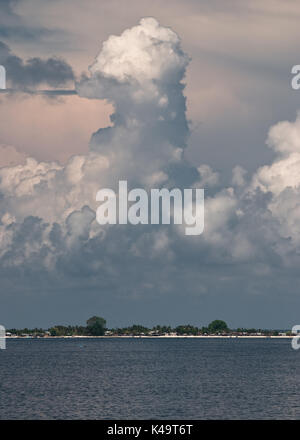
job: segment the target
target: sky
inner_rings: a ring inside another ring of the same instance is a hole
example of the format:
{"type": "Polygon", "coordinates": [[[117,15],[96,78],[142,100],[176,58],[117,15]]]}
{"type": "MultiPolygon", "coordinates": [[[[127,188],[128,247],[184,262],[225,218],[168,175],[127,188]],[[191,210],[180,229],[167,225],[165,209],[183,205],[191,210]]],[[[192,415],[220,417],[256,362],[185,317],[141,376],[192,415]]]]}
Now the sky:
{"type": "Polygon", "coordinates": [[[291,88],[291,67],[299,63],[300,6],[297,1],[171,0],[88,1],[70,0],[0,0],[0,62],[7,70],[7,85],[13,92],[0,94],[0,322],[7,327],[47,327],[54,324],[82,324],[93,314],[105,317],[109,327],[129,325],[182,324],[206,325],[214,319],[224,319],[230,327],[288,328],[298,324],[299,295],[300,197],[300,92],[291,88]],[[107,187],[115,188],[120,179],[127,179],[130,187],[197,187],[205,189],[205,228],[202,236],[186,237],[180,228],[169,226],[122,225],[100,226],[95,220],[97,190],[107,187]],[[52,90],[51,94],[42,94],[40,90],[52,90]],[[65,96],[66,89],[76,91],[65,96]]]}

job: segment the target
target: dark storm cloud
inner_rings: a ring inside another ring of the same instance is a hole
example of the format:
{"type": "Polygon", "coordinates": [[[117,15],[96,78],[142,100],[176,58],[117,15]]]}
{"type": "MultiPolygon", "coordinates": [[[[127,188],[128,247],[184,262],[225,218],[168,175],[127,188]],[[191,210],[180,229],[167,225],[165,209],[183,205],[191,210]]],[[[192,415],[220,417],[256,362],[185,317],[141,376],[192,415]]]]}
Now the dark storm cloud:
{"type": "Polygon", "coordinates": [[[7,76],[7,81],[11,84],[13,88],[20,88],[35,87],[45,83],[51,87],[58,87],[66,84],[74,79],[74,74],[72,68],[68,63],[61,59],[52,57],[44,60],[38,57],[31,58],[25,61],[24,61],[19,57],[12,53],[8,45],[0,41],[0,64],[5,67],[7,76]]]}

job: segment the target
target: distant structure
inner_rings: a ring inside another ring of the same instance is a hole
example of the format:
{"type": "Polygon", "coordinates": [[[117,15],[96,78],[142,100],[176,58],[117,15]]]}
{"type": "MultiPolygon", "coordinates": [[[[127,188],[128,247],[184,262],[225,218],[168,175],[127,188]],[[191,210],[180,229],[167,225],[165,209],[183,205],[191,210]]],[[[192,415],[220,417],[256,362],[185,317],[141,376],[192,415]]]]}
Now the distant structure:
{"type": "Polygon", "coordinates": [[[6,70],[4,66],[0,65],[0,89],[6,89],[6,70]]]}

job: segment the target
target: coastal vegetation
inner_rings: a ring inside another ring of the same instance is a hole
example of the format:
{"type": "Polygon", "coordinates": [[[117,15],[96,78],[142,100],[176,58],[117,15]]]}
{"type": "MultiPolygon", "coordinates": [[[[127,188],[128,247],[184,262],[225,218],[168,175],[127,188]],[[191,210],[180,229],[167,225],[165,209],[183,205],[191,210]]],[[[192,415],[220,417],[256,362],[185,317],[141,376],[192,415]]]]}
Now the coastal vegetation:
{"type": "Polygon", "coordinates": [[[86,326],[56,325],[47,329],[37,328],[30,329],[26,328],[22,329],[11,329],[7,330],[7,336],[56,337],[95,336],[209,336],[213,335],[222,336],[270,336],[291,335],[291,331],[265,329],[243,328],[230,329],[224,320],[214,320],[206,326],[198,327],[190,324],[173,327],[164,325],[156,325],[151,328],[141,325],[135,324],[131,326],[119,328],[107,328],[105,319],[98,316],[93,316],[86,321],[86,326]]]}

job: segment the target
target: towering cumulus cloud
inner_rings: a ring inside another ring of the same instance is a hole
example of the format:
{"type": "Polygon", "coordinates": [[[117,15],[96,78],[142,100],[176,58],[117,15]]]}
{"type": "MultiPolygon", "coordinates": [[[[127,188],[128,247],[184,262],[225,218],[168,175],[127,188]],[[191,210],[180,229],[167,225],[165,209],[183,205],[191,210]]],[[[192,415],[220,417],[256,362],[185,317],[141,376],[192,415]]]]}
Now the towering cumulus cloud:
{"type": "Polygon", "coordinates": [[[187,144],[188,128],[185,113],[186,108],[182,82],[189,59],[182,51],[179,38],[171,29],[160,26],[154,18],[141,19],[140,25],[127,30],[120,36],[111,36],[104,44],[94,63],[90,66],[91,77],[83,79],[77,88],[80,95],[91,98],[108,99],[115,105],[115,113],[111,116],[113,127],[100,130],[92,136],[91,150],[106,156],[110,162],[109,174],[118,178],[122,176],[132,182],[144,183],[145,185],[161,183],[169,179],[184,179],[184,170],[183,151],[187,144]]]}
{"type": "Polygon", "coordinates": [[[189,58],[181,50],[179,37],[170,29],[160,26],[154,18],[142,19],[139,25],[127,30],[120,37],[112,36],[103,44],[103,48],[90,69],[90,77],[82,79],[77,85],[79,95],[94,99],[109,99],[113,104],[116,112],[111,116],[112,126],[100,130],[91,137],[90,152],[84,156],[75,156],[64,166],[54,163],[38,163],[35,159],[29,158],[25,165],[2,169],[0,188],[4,197],[2,205],[2,215],[13,216],[17,221],[21,221],[29,215],[34,215],[50,223],[57,222],[64,228],[69,215],[85,206],[95,210],[95,194],[102,187],[116,187],[120,179],[127,179],[129,184],[147,187],[155,185],[181,185],[188,181],[192,183],[198,176],[198,171],[185,162],[183,155],[188,135],[188,127],[185,114],[186,107],[182,81],[189,58]]]}
{"type": "Polygon", "coordinates": [[[39,163],[33,158],[27,159],[25,164],[0,169],[1,202],[0,207],[0,272],[5,296],[8,290],[21,298],[30,289],[32,304],[40,294],[46,300],[62,293],[70,299],[85,296],[86,303],[94,304],[101,298],[113,307],[122,297],[132,301],[142,298],[179,298],[187,295],[193,298],[232,294],[276,293],[281,285],[292,296],[296,293],[286,280],[287,273],[298,277],[296,268],[299,264],[300,217],[299,202],[300,126],[299,117],[295,123],[282,122],[271,129],[268,144],[279,155],[274,163],[258,169],[252,178],[238,165],[234,168],[232,179],[226,188],[220,189],[219,174],[204,164],[197,168],[190,165],[185,159],[184,153],[188,143],[189,130],[186,118],[186,101],[183,93],[185,72],[190,58],[183,52],[178,35],[170,29],[162,26],[153,18],[145,18],[136,26],[123,32],[120,36],[110,36],[89,69],[89,75],[81,78],[76,87],[80,96],[92,99],[106,99],[114,105],[114,112],[111,116],[111,125],[92,134],[88,155],[73,156],[65,166],[57,163],[39,163]],[[95,220],[96,192],[103,187],[117,189],[118,181],[126,179],[131,187],[206,187],[205,234],[195,237],[186,237],[180,228],[168,226],[100,226],[95,220]]]}
{"type": "MultiPolygon", "coordinates": [[[[120,179],[126,179],[129,185],[142,187],[183,186],[194,183],[199,175],[197,169],[187,164],[184,157],[189,131],[185,113],[186,109],[183,80],[189,59],[181,48],[179,37],[171,29],[161,26],[154,18],[145,18],[136,26],[127,30],[120,36],[112,36],[106,41],[92,66],[88,77],[83,77],[77,85],[78,95],[94,99],[107,99],[113,103],[115,110],[111,117],[112,125],[93,134],[88,155],[73,156],[65,166],[55,163],[40,163],[29,157],[24,165],[2,168],[0,172],[0,190],[3,198],[0,209],[1,221],[1,252],[3,268],[11,267],[23,273],[24,267],[28,273],[45,270],[50,277],[58,271],[68,284],[69,271],[73,272],[74,263],[84,279],[92,273],[97,277],[99,291],[106,277],[111,278],[117,289],[131,291],[135,276],[121,284],[118,280],[120,273],[119,263],[126,258],[129,266],[131,257],[135,259],[140,255],[141,267],[144,256],[140,248],[147,247],[146,258],[151,258],[158,254],[170,256],[174,253],[168,247],[170,239],[167,230],[130,228],[101,228],[95,220],[96,192],[103,187],[116,188],[120,179]]],[[[140,278],[142,273],[139,268],[137,273],[140,278]]]]}

